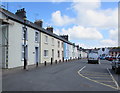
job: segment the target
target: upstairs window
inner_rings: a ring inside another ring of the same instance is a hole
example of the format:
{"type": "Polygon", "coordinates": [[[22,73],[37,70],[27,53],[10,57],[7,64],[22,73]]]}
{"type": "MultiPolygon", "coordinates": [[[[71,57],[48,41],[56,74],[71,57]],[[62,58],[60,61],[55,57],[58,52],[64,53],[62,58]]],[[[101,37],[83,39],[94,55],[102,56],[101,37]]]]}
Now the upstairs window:
{"type": "Polygon", "coordinates": [[[48,36],[45,35],[45,43],[48,43],[48,36]]]}
{"type": "Polygon", "coordinates": [[[62,45],[62,49],[64,46],[63,41],[61,45],[62,45]]]}
{"type": "Polygon", "coordinates": [[[58,47],[60,47],[60,41],[58,41],[58,47]]]}
{"type": "Polygon", "coordinates": [[[54,45],[54,38],[52,38],[52,45],[54,45]]]}
{"type": "Polygon", "coordinates": [[[28,28],[24,27],[22,29],[22,39],[25,40],[23,39],[28,40],[28,34],[27,29],[28,28]]]}
{"type": "Polygon", "coordinates": [[[39,32],[37,30],[35,33],[35,42],[39,42],[39,32]]]}

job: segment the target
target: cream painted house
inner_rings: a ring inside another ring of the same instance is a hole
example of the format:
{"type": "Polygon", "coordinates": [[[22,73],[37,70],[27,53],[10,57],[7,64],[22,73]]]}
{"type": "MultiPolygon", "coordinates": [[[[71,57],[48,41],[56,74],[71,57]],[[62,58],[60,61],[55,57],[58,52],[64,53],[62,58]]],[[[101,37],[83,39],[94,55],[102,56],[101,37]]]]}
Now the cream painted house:
{"type": "MultiPolygon", "coordinates": [[[[47,61],[45,62],[50,63],[52,59],[52,62],[55,62],[57,60],[58,61],[62,61],[64,56],[63,53],[64,49],[63,51],[63,41],[59,39],[55,38],[58,36],[55,37],[51,35],[48,35],[44,33],[41,33],[41,57],[42,55],[41,59],[41,63],[45,63],[43,62],[47,61]]],[[[53,33],[51,32],[50,32],[51,34],[53,33]]]]}

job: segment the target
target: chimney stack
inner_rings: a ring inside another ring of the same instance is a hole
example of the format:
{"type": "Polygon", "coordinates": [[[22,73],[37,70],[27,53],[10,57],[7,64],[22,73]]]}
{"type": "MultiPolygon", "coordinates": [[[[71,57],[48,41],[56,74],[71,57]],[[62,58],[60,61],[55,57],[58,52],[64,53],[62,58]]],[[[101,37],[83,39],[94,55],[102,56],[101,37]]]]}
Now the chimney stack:
{"type": "Polygon", "coordinates": [[[60,37],[61,37],[68,41],[68,35],[60,35],[60,37]]]}
{"type": "Polygon", "coordinates": [[[18,11],[15,13],[15,14],[21,18],[24,19],[28,18],[26,16],[26,12],[24,7],[23,9],[16,10],[18,11]]]}
{"type": "Polygon", "coordinates": [[[47,27],[46,30],[53,33],[53,27],[47,27]]]}
{"type": "Polygon", "coordinates": [[[42,20],[37,20],[33,23],[35,24],[42,28],[43,22],[42,20]]]}

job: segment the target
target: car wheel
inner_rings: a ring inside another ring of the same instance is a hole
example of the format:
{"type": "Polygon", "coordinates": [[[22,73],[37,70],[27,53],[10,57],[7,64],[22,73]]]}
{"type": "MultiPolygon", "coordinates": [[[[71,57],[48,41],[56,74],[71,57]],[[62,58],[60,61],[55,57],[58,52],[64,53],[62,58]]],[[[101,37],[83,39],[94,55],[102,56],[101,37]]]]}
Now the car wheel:
{"type": "Polygon", "coordinates": [[[118,74],[118,70],[119,69],[115,68],[115,73],[118,74]]]}
{"type": "Polygon", "coordinates": [[[116,70],[115,69],[112,65],[112,70],[116,70]]]}

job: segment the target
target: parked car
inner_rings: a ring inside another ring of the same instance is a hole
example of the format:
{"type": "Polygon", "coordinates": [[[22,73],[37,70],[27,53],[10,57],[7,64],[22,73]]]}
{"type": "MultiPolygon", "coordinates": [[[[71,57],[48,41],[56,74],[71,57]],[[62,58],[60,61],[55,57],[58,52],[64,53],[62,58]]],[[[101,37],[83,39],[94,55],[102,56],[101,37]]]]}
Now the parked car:
{"type": "Polygon", "coordinates": [[[117,59],[113,60],[111,64],[112,64],[112,69],[115,70],[115,73],[120,73],[120,54],[115,58],[117,59]]]}
{"type": "Polygon", "coordinates": [[[105,60],[105,56],[101,56],[100,59],[101,60],[105,60]]]}
{"type": "Polygon", "coordinates": [[[99,58],[98,53],[94,52],[90,53],[89,52],[88,59],[88,63],[99,64],[99,58]]]}
{"type": "Polygon", "coordinates": [[[108,59],[108,61],[113,61],[113,57],[109,56],[108,59]]]}
{"type": "Polygon", "coordinates": [[[109,56],[106,56],[105,59],[108,60],[109,56]]]}

